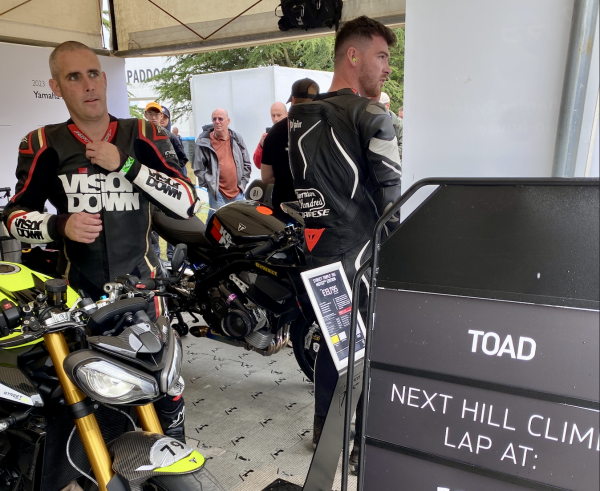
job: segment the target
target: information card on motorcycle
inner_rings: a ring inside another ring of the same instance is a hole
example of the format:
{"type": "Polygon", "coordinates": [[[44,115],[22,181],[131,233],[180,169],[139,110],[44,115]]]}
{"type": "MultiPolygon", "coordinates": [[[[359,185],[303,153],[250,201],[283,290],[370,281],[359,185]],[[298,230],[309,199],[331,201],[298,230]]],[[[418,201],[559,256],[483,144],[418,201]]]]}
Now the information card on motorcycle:
{"type": "MultiPolygon", "coordinates": [[[[307,271],[301,274],[322,331],[336,367],[339,371],[348,366],[350,328],[352,308],[352,292],[341,262],[332,264],[307,271]]],[[[359,313],[355,350],[357,361],[364,356],[365,346],[365,328],[359,313]]]]}

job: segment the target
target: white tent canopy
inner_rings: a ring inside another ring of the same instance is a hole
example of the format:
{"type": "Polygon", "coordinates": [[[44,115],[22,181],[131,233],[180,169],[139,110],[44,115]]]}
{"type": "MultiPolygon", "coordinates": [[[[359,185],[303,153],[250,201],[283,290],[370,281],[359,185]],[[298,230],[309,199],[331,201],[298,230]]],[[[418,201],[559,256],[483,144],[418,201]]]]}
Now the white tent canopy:
{"type": "Polygon", "coordinates": [[[94,49],[99,49],[103,47],[101,35],[101,16],[102,0],[0,0],[0,42],[41,46],[53,46],[68,40],[80,41],[94,49]]]}
{"type": "MultiPolygon", "coordinates": [[[[331,34],[330,29],[318,29],[309,31],[295,30],[283,32],[278,29],[278,19],[275,12],[281,0],[229,0],[218,2],[211,0],[106,0],[113,26],[111,35],[113,51],[118,56],[158,55],[210,51],[227,48],[271,43],[279,41],[331,34]]],[[[98,50],[103,47],[101,23],[102,0],[0,0],[0,42],[52,46],[67,40],[78,40],[98,50]]],[[[379,20],[392,27],[402,25],[406,8],[406,0],[344,0],[342,22],[364,14],[379,20]]]]}

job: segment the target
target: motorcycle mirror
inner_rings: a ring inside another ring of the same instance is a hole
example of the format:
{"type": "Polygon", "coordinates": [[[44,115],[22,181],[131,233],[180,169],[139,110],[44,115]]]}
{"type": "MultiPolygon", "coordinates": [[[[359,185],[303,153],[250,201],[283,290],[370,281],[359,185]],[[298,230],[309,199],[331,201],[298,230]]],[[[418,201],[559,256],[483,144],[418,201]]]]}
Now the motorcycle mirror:
{"type": "Polygon", "coordinates": [[[187,258],[187,244],[177,244],[174,250],[172,257],[171,264],[171,268],[173,273],[178,273],[187,258]]]}

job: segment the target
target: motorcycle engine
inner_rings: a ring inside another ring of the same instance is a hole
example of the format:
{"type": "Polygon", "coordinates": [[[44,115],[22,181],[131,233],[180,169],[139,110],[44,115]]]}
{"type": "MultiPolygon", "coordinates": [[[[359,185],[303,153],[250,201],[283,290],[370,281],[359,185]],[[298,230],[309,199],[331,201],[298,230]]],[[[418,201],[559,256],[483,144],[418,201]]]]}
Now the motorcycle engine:
{"type": "MultiPolygon", "coordinates": [[[[273,338],[268,321],[267,315],[264,309],[258,307],[243,295],[239,296],[232,291],[232,285],[227,282],[222,282],[218,288],[212,288],[209,292],[212,311],[221,322],[221,330],[228,336],[237,340],[244,340],[257,348],[263,349],[267,347],[273,338]]],[[[249,286],[234,275],[229,277],[243,294],[249,286]]]]}

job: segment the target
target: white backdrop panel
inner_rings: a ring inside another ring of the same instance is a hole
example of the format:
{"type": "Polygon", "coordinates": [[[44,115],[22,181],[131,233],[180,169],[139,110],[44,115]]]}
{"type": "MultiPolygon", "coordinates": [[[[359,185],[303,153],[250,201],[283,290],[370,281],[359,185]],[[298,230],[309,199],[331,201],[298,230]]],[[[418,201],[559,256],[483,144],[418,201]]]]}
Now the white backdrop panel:
{"type": "MultiPolygon", "coordinates": [[[[271,127],[270,108],[273,103],[279,101],[284,102],[288,100],[293,82],[306,77],[313,79],[318,83],[322,93],[329,89],[333,74],[329,72],[278,67],[259,68],[193,76],[191,82],[193,116],[196,138],[201,132],[203,126],[211,123],[212,112],[217,108],[223,108],[228,111],[231,121],[230,127],[241,134],[252,157],[265,128],[271,127]]],[[[260,179],[260,171],[253,165],[252,179],[260,179]]]]}
{"type": "Polygon", "coordinates": [[[506,0],[502,2],[482,2],[478,0],[408,0],[407,5],[404,114],[405,118],[403,160],[404,170],[403,189],[426,177],[547,177],[551,175],[555,140],[567,52],[573,4],[573,0],[506,0]]]}
{"type": "MultiPolygon", "coordinates": [[[[52,93],[48,85],[50,74],[48,66],[48,59],[52,49],[0,43],[0,65],[6,70],[0,78],[0,93],[4,95],[2,102],[3,116],[0,122],[0,187],[12,186],[14,195],[15,175],[20,140],[31,131],[45,125],[63,122],[69,119],[69,114],[62,99],[48,98],[52,93]]],[[[117,58],[99,57],[108,80],[108,106],[110,113],[117,117],[129,117],[127,90],[125,78],[125,60],[117,58]]]]}

